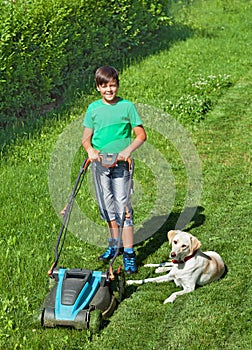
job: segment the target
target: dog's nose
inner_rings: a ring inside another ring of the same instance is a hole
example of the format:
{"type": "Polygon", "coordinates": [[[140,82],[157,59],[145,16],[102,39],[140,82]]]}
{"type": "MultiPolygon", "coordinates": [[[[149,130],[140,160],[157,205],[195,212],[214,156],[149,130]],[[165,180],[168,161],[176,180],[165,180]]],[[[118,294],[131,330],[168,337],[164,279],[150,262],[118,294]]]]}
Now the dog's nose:
{"type": "Polygon", "coordinates": [[[175,252],[171,252],[171,254],[170,254],[173,259],[176,255],[176,253],[175,252]]]}

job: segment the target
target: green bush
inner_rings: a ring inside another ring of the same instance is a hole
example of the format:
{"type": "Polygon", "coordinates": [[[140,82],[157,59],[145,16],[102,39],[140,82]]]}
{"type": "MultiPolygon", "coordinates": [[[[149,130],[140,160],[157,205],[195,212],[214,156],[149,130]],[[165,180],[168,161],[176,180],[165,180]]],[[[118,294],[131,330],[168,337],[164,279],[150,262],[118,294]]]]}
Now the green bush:
{"type": "Polygon", "coordinates": [[[128,55],[131,50],[144,44],[159,29],[161,24],[168,23],[169,19],[166,15],[166,0],[114,0],[110,1],[100,0],[96,3],[92,0],[59,0],[55,1],[47,0],[6,0],[0,4],[2,19],[0,25],[1,40],[0,45],[0,61],[1,65],[0,96],[1,101],[0,114],[0,125],[5,126],[15,121],[17,117],[23,119],[33,110],[42,112],[55,105],[64,91],[69,85],[86,79],[88,84],[88,73],[93,71],[98,65],[105,63],[116,63],[128,55]]]}

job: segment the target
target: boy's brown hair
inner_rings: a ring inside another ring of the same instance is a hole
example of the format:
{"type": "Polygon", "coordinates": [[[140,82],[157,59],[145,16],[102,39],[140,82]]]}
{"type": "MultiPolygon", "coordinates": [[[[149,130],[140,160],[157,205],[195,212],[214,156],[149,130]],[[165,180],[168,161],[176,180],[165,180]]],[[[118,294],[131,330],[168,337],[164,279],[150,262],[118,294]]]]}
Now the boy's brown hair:
{"type": "Polygon", "coordinates": [[[95,80],[96,86],[102,85],[103,84],[107,84],[110,80],[114,80],[116,81],[118,86],[119,86],[119,74],[117,70],[114,67],[110,66],[102,66],[96,70],[95,76],[95,80]]]}

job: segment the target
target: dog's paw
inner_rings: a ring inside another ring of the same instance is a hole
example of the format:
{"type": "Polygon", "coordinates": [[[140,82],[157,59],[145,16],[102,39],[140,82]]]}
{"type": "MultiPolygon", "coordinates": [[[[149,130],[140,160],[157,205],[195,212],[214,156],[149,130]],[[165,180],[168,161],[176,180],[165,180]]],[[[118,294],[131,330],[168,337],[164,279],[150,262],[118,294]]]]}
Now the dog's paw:
{"type": "Polygon", "coordinates": [[[126,283],[128,285],[133,285],[134,284],[134,280],[127,280],[126,283]]]}
{"type": "Polygon", "coordinates": [[[160,266],[160,264],[145,264],[144,267],[155,267],[160,266]]]}
{"type": "Polygon", "coordinates": [[[173,300],[170,300],[168,297],[163,303],[163,304],[172,303],[173,303],[173,300]]]}
{"type": "Polygon", "coordinates": [[[166,272],[171,270],[171,267],[167,267],[163,266],[164,267],[159,267],[155,269],[155,273],[159,273],[166,272]]]}
{"type": "Polygon", "coordinates": [[[128,285],[139,284],[143,284],[144,282],[144,280],[127,280],[126,283],[128,285]]]}
{"type": "Polygon", "coordinates": [[[171,296],[164,300],[163,304],[172,303],[173,303],[176,298],[176,296],[172,296],[171,294],[171,296]]]}

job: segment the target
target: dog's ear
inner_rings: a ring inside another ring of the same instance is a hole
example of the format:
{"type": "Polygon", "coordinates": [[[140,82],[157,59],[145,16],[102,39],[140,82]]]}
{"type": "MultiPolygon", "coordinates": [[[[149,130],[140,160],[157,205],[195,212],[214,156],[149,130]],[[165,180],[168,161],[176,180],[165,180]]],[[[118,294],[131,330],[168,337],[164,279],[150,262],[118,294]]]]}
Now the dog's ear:
{"type": "Polygon", "coordinates": [[[196,250],[200,248],[201,244],[201,243],[197,238],[192,235],[191,236],[190,238],[191,242],[191,254],[196,251],[196,250]]]}
{"type": "Polygon", "coordinates": [[[177,232],[176,230],[170,230],[167,235],[169,243],[170,244],[171,244],[173,239],[177,232]]]}

